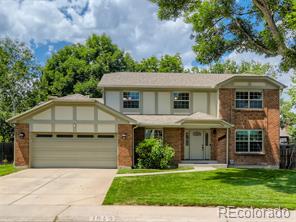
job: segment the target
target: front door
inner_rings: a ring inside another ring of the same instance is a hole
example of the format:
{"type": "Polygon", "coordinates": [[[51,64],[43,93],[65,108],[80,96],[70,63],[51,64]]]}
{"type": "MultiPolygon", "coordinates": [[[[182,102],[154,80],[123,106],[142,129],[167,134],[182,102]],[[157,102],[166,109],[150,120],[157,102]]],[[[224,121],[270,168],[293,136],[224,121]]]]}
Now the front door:
{"type": "Polygon", "coordinates": [[[208,130],[186,130],[185,133],[185,151],[184,155],[185,159],[196,160],[208,160],[212,157],[210,157],[210,153],[211,149],[209,141],[210,141],[210,131],[208,130]]]}
{"type": "Polygon", "coordinates": [[[190,130],[190,159],[203,159],[204,155],[203,154],[203,131],[201,130],[190,130]]]}

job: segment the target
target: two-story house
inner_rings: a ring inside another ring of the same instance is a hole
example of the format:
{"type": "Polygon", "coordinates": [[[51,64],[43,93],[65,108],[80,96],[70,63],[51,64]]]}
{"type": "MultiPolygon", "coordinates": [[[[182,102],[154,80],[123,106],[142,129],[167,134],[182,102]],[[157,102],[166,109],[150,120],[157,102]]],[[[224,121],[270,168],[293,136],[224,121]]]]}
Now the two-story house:
{"type": "Polygon", "coordinates": [[[131,167],[135,162],[135,146],[145,138],[160,138],[175,149],[175,163],[212,163],[242,165],[260,165],[278,167],[279,163],[279,145],[280,115],[279,100],[281,91],[285,86],[272,78],[264,76],[220,74],[152,73],[121,73],[105,74],[99,84],[103,94],[103,99],[88,98],[80,95],[74,95],[53,99],[11,119],[9,121],[16,124],[15,137],[15,165],[27,165],[31,167],[131,167]]]}

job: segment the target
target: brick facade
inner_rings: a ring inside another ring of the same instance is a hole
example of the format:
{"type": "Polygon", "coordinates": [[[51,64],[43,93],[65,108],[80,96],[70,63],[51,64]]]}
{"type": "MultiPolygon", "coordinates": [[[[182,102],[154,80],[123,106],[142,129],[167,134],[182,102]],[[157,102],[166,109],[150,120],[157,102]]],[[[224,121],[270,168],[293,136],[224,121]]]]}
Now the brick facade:
{"type": "Polygon", "coordinates": [[[15,128],[15,132],[14,139],[15,137],[14,144],[15,154],[15,158],[14,162],[16,166],[29,166],[29,125],[27,124],[16,124],[15,128]],[[24,138],[20,138],[20,133],[24,133],[24,138]]]}
{"type": "Polygon", "coordinates": [[[133,133],[133,125],[125,124],[119,124],[118,127],[118,167],[131,167],[133,163],[133,140],[134,142],[133,133]]]}
{"type": "Polygon", "coordinates": [[[164,142],[170,145],[174,148],[175,152],[175,157],[174,159],[176,163],[180,162],[183,158],[184,160],[184,129],[182,128],[164,128],[164,142]]]}
{"type": "Polygon", "coordinates": [[[211,142],[212,146],[211,153],[211,158],[212,160],[216,160],[218,163],[225,164],[226,162],[226,140],[227,130],[225,129],[211,129],[211,142]]]}
{"type": "Polygon", "coordinates": [[[233,160],[235,164],[247,164],[270,165],[278,166],[279,162],[279,138],[280,120],[279,97],[279,90],[271,89],[267,89],[263,90],[263,94],[264,108],[261,110],[239,110],[234,108],[235,89],[220,89],[219,94],[220,105],[219,109],[220,117],[226,121],[234,125],[235,127],[230,129],[229,142],[229,160],[233,160]],[[263,129],[264,135],[264,154],[237,154],[235,151],[235,129],[263,129]]]}
{"type": "MultiPolygon", "coordinates": [[[[174,148],[175,152],[175,156],[174,161],[177,163],[184,159],[184,129],[182,128],[164,128],[163,131],[163,135],[164,143],[171,145],[174,148]]],[[[134,138],[135,136],[135,146],[145,138],[145,128],[141,127],[135,129],[134,138]]]]}

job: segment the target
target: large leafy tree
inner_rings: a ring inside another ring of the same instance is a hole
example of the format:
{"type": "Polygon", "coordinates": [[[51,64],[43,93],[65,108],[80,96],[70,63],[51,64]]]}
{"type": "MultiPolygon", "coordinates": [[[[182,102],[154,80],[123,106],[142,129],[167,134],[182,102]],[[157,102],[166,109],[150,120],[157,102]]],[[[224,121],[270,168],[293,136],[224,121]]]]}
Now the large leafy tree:
{"type": "Polygon", "coordinates": [[[193,67],[191,72],[202,73],[210,73],[223,74],[223,73],[230,74],[246,74],[263,75],[267,75],[275,77],[276,72],[276,68],[271,65],[268,63],[264,64],[253,61],[248,62],[244,61],[240,63],[238,63],[232,60],[228,60],[224,62],[219,62],[212,64],[208,67],[204,68],[193,67]]]}
{"type": "Polygon", "coordinates": [[[99,97],[101,94],[97,86],[98,82],[105,73],[124,71],[157,72],[183,72],[183,66],[182,61],[179,55],[171,56],[167,55],[163,56],[160,60],[153,56],[138,62],[135,61],[131,56],[120,49],[117,45],[113,44],[110,38],[105,35],[93,35],[83,44],[74,44],[63,48],[53,55],[46,63],[41,80],[42,90],[45,96],[50,95],[62,96],[73,93],[87,94],[93,97],[99,97]]]}
{"type": "Polygon", "coordinates": [[[270,57],[282,55],[281,69],[286,70],[296,67],[296,46],[295,39],[296,35],[295,28],[295,0],[251,0],[247,1],[227,0],[213,0],[209,1],[199,0],[149,0],[159,6],[158,14],[160,19],[175,19],[179,17],[184,18],[185,22],[192,24],[193,31],[192,36],[195,39],[196,43],[193,47],[197,60],[204,64],[209,64],[220,59],[224,55],[229,52],[236,50],[240,52],[247,51],[255,52],[270,57]]]}
{"type": "Polygon", "coordinates": [[[141,72],[168,72],[179,73],[184,72],[184,68],[183,64],[182,59],[179,54],[175,54],[177,55],[166,55],[162,56],[159,60],[157,57],[153,56],[142,60],[136,65],[136,69],[134,70],[141,72]]]}
{"type": "Polygon", "coordinates": [[[40,68],[36,62],[30,49],[23,43],[6,38],[1,40],[0,41],[0,115],[0,142],[9,140],[13,137],[11,136],[12,130],[11,126],[6,123],[5,120],[15,114],[23,111],[33,106],[40,101],[37,91],[38,79],[40,75],[40,68]]]}
{"type": "Polygon", "coordinates": [[[49,58],[44,68],[41,83],[42,91],[44,96],[52,95],[59,96],[63,96],[74,93],[80,93],[85,95],[89,95],[93,97],[99,97],[101,94],[97,86],[97,85],[104,73],[127,71],[152,72],[183,72],[183,66],[181,58],[179,55],[170,56],[166,55],[159,59],[153,56],[142,60],[139,62],[135,61],[131,56],[120,49],[117,45],[113,44],[110,38],[105,35],[93,35],[88,38],[84,44],[75,44],[67,46],[63,48],[49,58]]]}
{"type": "Polygon", "coordinates": [[[49,95],[64,96],[73,93],[77,93],[88,94],[95,97],[100,96],[100,92],[97,87],[98,82],[104,73],[123,71],[134,66],[134,62],[129,55],[125,53],[114,44],[108,36],[104,35],[101,36],[93,35],[88,38],[84,44],[75,44],[67,46],[60,50],[51,57],[48,60],[44,68],[41,80],[42,88],[45,95],[49,95]]]}

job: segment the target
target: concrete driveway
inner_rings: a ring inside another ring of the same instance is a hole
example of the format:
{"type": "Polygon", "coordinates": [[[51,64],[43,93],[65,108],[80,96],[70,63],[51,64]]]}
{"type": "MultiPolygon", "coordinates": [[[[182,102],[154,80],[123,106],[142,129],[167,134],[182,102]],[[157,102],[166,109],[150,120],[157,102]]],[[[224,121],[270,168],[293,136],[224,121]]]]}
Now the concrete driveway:
{"type": "Polygon", "coordinates": [[[0,178],[0,205],[56,205],[54,206],[65,205],[70,206],[77,205],[89,205],[93,206],[101,204],[116,173],[116,169],[28,169],[12,174],[0,178]]]}

